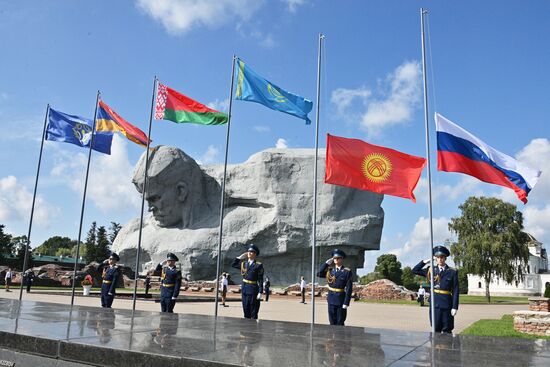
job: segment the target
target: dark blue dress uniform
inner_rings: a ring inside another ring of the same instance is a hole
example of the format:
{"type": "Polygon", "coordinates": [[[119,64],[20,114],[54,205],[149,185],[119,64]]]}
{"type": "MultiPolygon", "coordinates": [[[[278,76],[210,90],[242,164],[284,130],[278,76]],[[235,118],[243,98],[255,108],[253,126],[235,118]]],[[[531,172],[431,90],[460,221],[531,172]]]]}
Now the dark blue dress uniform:
{"type": "MultiPolygon", "coordinates": [[[[111,308],[113,302],[115,297],[116,286],[118,281],[119,273],[119,269],[117,265],[112,266],[105,264],[101,264],[98,270],[100,270],[100,272],[103,267],[102,274],[101,297],[101,303],[102,307],[107,308],[111,308]]],[[[119,261],[119,256],[115,253],[113,253],[109,256],[116,261],[119,261]]]]}
{"type": "MultiPolygon", "coordinates": [[[[329,289],[327,297],[329,319],[330,325],[344,325],[347,315],[347,310],[342,307],[344,305],[349,306],[351,300],[351,296],[353,288],[353,274],[350,269],[342,267],[338,269],[332,264],[323,263],[320,268],[317,276],[321,278],[326,278],[329,289]]],[[[345,257],[345,254],[340,250],[334,250],[333,255],[345,257]]]]}
{"type": "MultiPolygon", "coordinates": [[[[434,306],[435,320],[435,331],[440,332],[451,333],[454,328],[454,318],[451,314],[451,309],[458,310],[459,302],[459,290],[458,271],[446,265],[441,271],[436,264],[434,274],[434,301],[430,300],[430,307],[434,306]]],[[[414,274],[430,278],[430,267],[424,268],[427,265],[421,260],[412,270],[414,274]]],[[[440,255],[449,256],[449,251],[441,245],[434,248],[436,256],[440,255]],[[442,246],[444,250],[438,248],[442,246]]],[[[430,320],[432,323],[431,316],[431,308],[430,311],[430,320]]]]}
{"type": "MultiPolygon", "coordinates": [[[[260,307],[260,300],[257,299],[258,294],[263,293],[263,280],[264,272],[263,263],[254,260],[250,264],[248,260],[249,259],[241,260],[237,258],[232,262],[232,267],[240,270],[243,277],[242,292],[242,303],[245,318],[253,319],[257,319],[260,307]]],[[[255,251],[258,256],[259,254],[259,250],[256,246],[252,245],[247,249],[250,251],[255,251]]]]}
{"type": "MultiPolygon", "coordinates": [[[[181,271],[176,268],[177,267],[162,266],[162,264],[158,264],[155,271],[157,272],[161,272],[161,294],[160,296],[161,312],[165,312],[172,313],[178,296],[180,291],[182,279],[181,271]]],[[[169,253],[167,259],[178,261],[178,258],[173,254],[169,253]]]]}

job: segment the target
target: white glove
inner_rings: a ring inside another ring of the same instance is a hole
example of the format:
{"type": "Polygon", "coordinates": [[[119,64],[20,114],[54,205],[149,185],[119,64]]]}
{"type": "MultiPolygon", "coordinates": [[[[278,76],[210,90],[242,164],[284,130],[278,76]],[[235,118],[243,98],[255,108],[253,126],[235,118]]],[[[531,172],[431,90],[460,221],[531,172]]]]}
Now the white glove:
{"type": "Polygon", "coordinates": [[[173,300],[174,300],[178,299],[175,297],[170,298],[173,300]]]}
{"type": "Polygon", "coordinates": [[[256,298],[258,299],[256,300],[261,300],[262,296],[262,294],[260,293],[258,293],[256,298]]]}
{"type": "Polygon", "coordinates": [[[349,306],[344,304],[342,307],[343,309],[347,309],[349,306]]]}
{"type": "Polygon", "coordinates": [[[330,259],[326,260],[326,264],[328,265],[332,265],[334,261],[333,258],[328,258],[330,259]]]}
{"type": "Polygon", "coordinates": [[[451,309],[451,315],[454,317],[457,313],[457,309],[451,309]]]}
{"type": "Polygon", "coordinates": [[[427,264],[431,262],[431,259],[427,259],[423,260],[424,264],[427,264]]]}
{"type": "Polygon", "coordinates": [[[247,257],[247,252],[246,252],[242,254],[237,257],[238,259],[243,260],[247,257]]]}
{"type": "Polygon", "coordinates": [[[108,293],[109,296],[113,296],[113,294],[112,293],[108,293]]]}
{"type": "Polygon", "coordinates": [[[103,264],[108,264],[109,260],[110,259],[105,259],[103,262],[103,264]]]}

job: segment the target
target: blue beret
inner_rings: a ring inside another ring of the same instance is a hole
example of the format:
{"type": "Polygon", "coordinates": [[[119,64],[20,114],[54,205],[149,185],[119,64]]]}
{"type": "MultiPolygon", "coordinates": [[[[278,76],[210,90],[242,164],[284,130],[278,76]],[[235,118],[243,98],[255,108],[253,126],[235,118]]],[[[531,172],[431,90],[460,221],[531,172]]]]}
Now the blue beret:
{"type": "Polygon", "coordinates": [[[253,244],[249,244],[248,247],[247,251],[254,251],[258,256],[260,253],[260,251],[258,247],[253,244]]]}
{"type": "Polygon", "coordinates": [[[340,257],[345,258],[346,256],[345,252],[339,249],[333,249],[331,253],[332,257],[340,257]]]}
{"type": "Polygon", "coordinates": [[[440,246],[435,246],[433,250],[434,252],[434,256],[444,256],[449,257],[450,255],[450,251],[444,246],[438,245],[440,246]]]}
{"type": "Polygon", "coordinates": [[[112,252],[109,257],[110,259],[114,259],[115,261],[119,261],[120,259],[119,255],[114,252],[112,252]]]}
{"type": "Polygon", "coordinates": [[[167,256],[167,260],[170,260],[179,261],[178,257],[174,254],[172,253],[168,253],[167,256]]]}

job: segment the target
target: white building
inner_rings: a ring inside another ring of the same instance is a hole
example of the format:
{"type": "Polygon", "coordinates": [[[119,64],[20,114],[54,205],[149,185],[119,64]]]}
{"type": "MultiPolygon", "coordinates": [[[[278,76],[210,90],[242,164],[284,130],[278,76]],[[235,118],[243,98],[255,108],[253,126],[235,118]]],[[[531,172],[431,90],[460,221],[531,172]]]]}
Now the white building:
{"type": "MultiPolygon", "coordinates": [[[[512,283],[508,283],[499,278],[494,279],[489,286],[491,296],[536,296],[543,295],[545,290],[546,284],[550,284],[550,273],[548,267],[548,260],[547,253],[542,244],[532,236],[528,234],[529,238],[528,246],[529,248],[529,258],[526,269],[522,269],[524,273],[522,282],[516,281],[512,283]]],[[[480,277],[476,275],[468,274],[468,295],[485,295],[485,281],[480,277]]]]}

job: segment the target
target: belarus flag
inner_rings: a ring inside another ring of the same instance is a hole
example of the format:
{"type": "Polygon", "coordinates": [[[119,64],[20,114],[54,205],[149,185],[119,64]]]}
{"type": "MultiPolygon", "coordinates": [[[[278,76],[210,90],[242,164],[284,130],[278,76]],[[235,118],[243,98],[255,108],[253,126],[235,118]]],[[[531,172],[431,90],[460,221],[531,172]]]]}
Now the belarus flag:
{"type": "Polygon", "coordinates": [[[437,136],[438,158],[438,171],[458,172],[473,176],[485,182],[510,188],[514,190],[521,201],[526,203],[528,194],[537,182],[541,172],[524,165],[513,158],[496,150],[459,126],[450,121],[437,112],[435,116],[437,136]]]}

